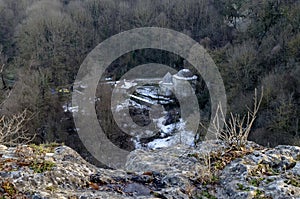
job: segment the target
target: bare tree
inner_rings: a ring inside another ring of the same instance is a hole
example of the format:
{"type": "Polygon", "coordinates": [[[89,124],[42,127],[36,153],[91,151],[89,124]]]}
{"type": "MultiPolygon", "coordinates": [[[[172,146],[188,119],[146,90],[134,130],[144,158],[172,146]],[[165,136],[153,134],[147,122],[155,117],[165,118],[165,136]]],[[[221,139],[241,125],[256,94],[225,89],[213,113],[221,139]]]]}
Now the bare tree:
{"type": "Polygon", "coordinates": [[[34,139],[36,135],[29,134],[27,133],[27,129],[25,127],[27,122],[31,120],[33,115],[34,114],[30,114],[26,108],[24,111],[18,114],[16,114],[10,117],[4,116],[0,117],[0,143],[6,145],[13,146],[11,145],[16,145],[22,143],[28,143],[34,139]]]}
{"type": "Polygon", "coordinates": [[[4,79],[4,69],[6,60],[4,55],[3,54],[2,49],[3,51],[3,48],[1,44],[0,47],[0,75],[2,86],[1,90],[2,88],[4,91],[7,87],[6,83],[4,79]]]}
{"type": "Polygon", "coordinates": [[[135,27],[140,27],[149,26],[153,24],[155,19],[155,4],[152,3],[154,2],[146,1],[142,1],[140,0],[136,2],[136,3],[133,10],[133,20],[132,22],[134,23],[135,27]]]}
{"type": "Polygon", "coordinates": [[[0,69],[0,76],[2,83],[2,89],[6,89],[7,87],[6,83],[4,79],[4,75],[3,72],[5,64],[2,64],[1,68],[0,69]]]}

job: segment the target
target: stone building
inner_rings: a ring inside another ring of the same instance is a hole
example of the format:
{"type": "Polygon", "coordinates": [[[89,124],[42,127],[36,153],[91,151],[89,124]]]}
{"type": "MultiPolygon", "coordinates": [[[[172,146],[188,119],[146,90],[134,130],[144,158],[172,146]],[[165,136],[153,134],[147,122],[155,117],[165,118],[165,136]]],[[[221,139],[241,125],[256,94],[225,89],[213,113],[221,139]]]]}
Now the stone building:
{"type": "Polygon", "coordinates": [[[197,76],[192,73],[189,69],[182,69],[177,73],[173,75],[169,73],[166,74],[163,78],[159,85],[160,85],[161,91],[163,95],[168,96],[172,95],[172,93],[176,93],[174,94],[179,95],[182,97],[188,97],[193,94],[194,94],[194,91],[197,79],[197,76]]]}

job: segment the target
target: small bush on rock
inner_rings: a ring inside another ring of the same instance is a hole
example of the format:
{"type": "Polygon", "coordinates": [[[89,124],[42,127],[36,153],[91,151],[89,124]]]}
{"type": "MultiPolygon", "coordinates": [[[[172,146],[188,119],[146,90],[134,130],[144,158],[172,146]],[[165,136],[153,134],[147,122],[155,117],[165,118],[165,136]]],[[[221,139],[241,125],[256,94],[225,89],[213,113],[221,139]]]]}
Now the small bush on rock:
{"type": "Polygon", "coordinates": [[[223,141],[228,145],[231,147],[235,147],[239,148],[244,147],[246,143],[250,132],[257,115],[263,96],[263,89],[262,89],[260,98],[258,99],[257,93],[257,89],[255,89],[254,100],[254,105],[253,110],[248,109],[247,115],[242,116],[238,114],[233,114],[231,111],[229,119],[226,119],[226,117],[223,112],[222,109],[221,105],[218,106],[215,116],[213,120],[213,129],[211,133],[215,134],[217,138],[223,141]],[[222,122],[224,123],[224,127],[222,128],[220,127],[222,122]]]}

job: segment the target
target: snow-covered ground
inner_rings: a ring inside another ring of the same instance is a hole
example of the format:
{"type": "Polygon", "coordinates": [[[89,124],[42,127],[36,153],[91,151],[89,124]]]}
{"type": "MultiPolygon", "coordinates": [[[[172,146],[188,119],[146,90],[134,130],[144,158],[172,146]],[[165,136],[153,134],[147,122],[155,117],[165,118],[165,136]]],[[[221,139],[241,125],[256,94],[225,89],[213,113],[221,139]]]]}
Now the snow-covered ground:
{"type": "MultiPolygon", "coordinates": [[[[157,134],[159,132],[158,136],[155,136],[155,139],[149,139],[149,142],[145,143],[145,139],[141,142],[137,131],[136,133],[133,127],[133,134],[136,135],[133,139],[135,144],[135,148],[144,148],[155,149],[159,148],[168,147],[179,143],[189,145],[194,145],[194,133],[190,131],[186,130],[186,122],[181,119],[177,122],[169,125],[164,125],[164,121],[166,120],[167,111],[161,110],[162,113],[157,118],[150,118],[155,126],[155,132],[151,130],[145,130],[144,135],[148,135],[152,136],[157,134]]],[[[174,99],[164,96],[159,94],[161,88],[154,86],[140,86],[136,88],[134,95],[128,93],[128,98],[111,109],[115,113],[124,114],[124,110],[131,106],[140,109],[146,110],[151,112],[152,110],[151,105],[157,106],[157,104],[166,104],[173,103],[174,99]],[[141,102],[147,102],[146,105],[141,104],[141,102]]],[[[137,86],[137,83],[133,81],[120,81],[116,82],[110,81],[116,85],[114,86],[120,88],[126,91],[131,88],[137,86]]],[[[66,112],[70,112],[74,113],[79,112],[79,106],[73,106],[69,103],[62,106],[65,113],[66,112]]],[[[90,103],[94,103],[100,100],[99,98],[93,99],[89,98],[88,100],[90,103]]],[[[87,86],[82,84],[79,88],[83,89],[87,88],[87,86]]],[[[125,127],[131,124],[124,123],[125,127]]],[[[108,78],[106,83],[111,83],[108,78]]],[[[128,115],[124,115],[124,117],[131,117],[128,115]]],[[[81,112],[85,112],[82,109],[81,112]]]]}
{"type": "Polygon", "coordinates": [[[195,145],[194,144],[194,135],[192,132],[186,131],[181,131],[167,138],[157,139],[156,139],[153,141],[146,144],[146,147],[150,149],[164,148],[178,144],[183,144],[191,146],[195,145]]]}
{"type": "Polygon", "coordinates": [[[70,112],[75,113],[73,112],[78,112],[79,108],[79,106],[71,106],[70,104],[66,104],[62,106],[62,107],[65,113],[66,112],[70,112]]]}
{"type": "Polygon", "coordinates": [[[145,105],[140,104],[132,100],[128,99],[125,100],[125,101],[119,104],[115,107],[114,106],[114,111],[116,112],[120,112],[121,110],[126,109],[130,106],[133,106],[137,108],[149,110],[149,107],[145,105]]]}
{"type": "Polygon", "coordinates": [[[164,97],[166,96],[159,95],[159,91],[160,92],[158,87],[150,86],[147,86],[143,87],[139,87],[136,89],[136,93],[137,93],[146,97],[153,98],[151,99],[156,99],[168,101],[172,101],[173,100],[168,97],[164,97]]]}
{"type": "MultiPolygon", "coordinates": [[[[167,111],[162,111],[161,116],[157,118],[150,118],[156,127],[156,132],[149,130],[147,133],[143,132],[143,136],[148,135],[157,135],[158,131],[160,136],[155,136],[155,139],[146,143],[144,138],[142,142],[138,132],[135,132],[134,124],[131,129],[131,134],[136,136],[132,139],[135,144],[135,148],[144,148],[155,149],[159,148],[168,147],[179,143],[183,144],[192,145],[194,144],[194,133],[186,130],[186,122],[181,119],[177,122],[169,125],[163,125],[166,119],[167,111]]],[[[151,112],[152,108],[151,107],[152,105],[156,106],[158,104],[158,100],[162,100],[166,103],[161,103],[159,104],[171,103],[174,101],[173,99],[159,95],[159,87],[151,86],[141,86],[136,89],[135,95],[129,95],[130,99],[129,98],[122,102],[117,105],[112,110],[117,114],[123,114],[123,111],[130,106],[132,106],[138,109],[142,109],[147,110],[151,112]],[[142,102],[147,102],[148,106],[139,103],[142,102]]],[[[127,123],[123,125],[131,125],[127,123]]],[[[131,84],[126,86],[132,86],[131,84]]]]}
{"type": "Polygon", "coordinates": [[[133,140],[135,144],[135,148],[143,148],[154,149],[167,147],[178,144],[185,144],[191,146],[195,145],[194,144],[194,133],[190,131],[186,131],[185,122],[181,120],[175,124],[166,125],[163,125],[163,121],[166,119],[163,117],[153,120],[159,128],[161,131],[160,138],[157,138],[150,142],[146,143],[141,143],[138,138],[134,138],[133,140]]]}

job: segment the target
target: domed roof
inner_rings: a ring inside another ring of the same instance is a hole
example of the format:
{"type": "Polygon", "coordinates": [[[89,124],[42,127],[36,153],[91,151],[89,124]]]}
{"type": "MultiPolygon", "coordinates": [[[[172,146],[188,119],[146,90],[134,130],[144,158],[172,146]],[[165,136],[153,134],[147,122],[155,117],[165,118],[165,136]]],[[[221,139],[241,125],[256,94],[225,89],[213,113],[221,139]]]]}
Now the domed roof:
{"type": "Polygon", "coordinates": [[[179,71],[174,77],[180,79],[185,79],[190,80],[197,79],[197,76],[193,75],[193,73],[188,69],[183,69],[179,71]]]}

